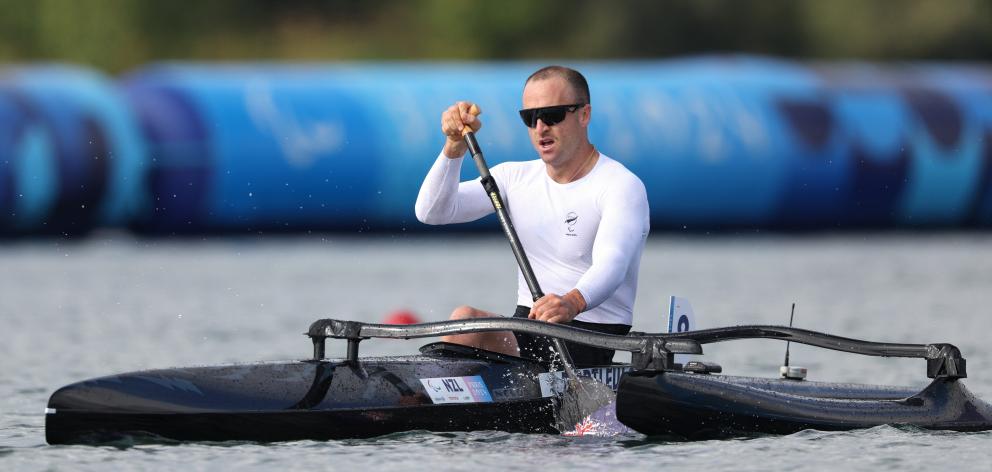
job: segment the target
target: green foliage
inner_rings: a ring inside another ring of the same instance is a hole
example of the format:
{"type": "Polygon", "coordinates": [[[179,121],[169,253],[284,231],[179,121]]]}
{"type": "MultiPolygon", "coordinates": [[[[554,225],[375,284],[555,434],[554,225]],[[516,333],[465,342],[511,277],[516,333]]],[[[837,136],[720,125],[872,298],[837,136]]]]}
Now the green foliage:
{"type": "Polygon", "coordinates": [[[247,60],[480,59],[571,59],[655,58],[698,53],[744,52],[803,58],[920,59],[957,59],[986,60],[992,56],[992,2],[981,0],[626,0],[608,1],[586,0],[297,0],[183,0],[0,0],[0,62],[51,60],[87,63],[116,73],[155,60],[247,60]]]}

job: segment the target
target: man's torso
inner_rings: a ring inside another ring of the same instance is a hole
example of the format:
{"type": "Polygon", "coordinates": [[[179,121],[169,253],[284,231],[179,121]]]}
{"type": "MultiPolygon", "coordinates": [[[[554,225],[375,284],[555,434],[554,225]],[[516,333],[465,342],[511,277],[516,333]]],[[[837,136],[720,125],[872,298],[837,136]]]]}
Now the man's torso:
{"type": "MultiPolygon", "coordinates": [[[[602,216],[604,195],[613,186],[626,184],[633,175],[617,162],[602,155],[594,168],[583,178],[567,184],[558,184],[549,178],[542,160],[502,164],[493,170],[514,225],[543,291],[561,295],[571,290],[593,263],[593,249],[602,216]]],[[[630,324],[634,287],[622,285],[619,290],[630,292],[614,297],[580,315],[577,319],[592,322],[630,324]]],[[[531,305],[530,293],[522,277],[518,277],[518,304],[531,305]]],[[[636,272],[633,280],[627,283],[636,285],[636,272]]]]}

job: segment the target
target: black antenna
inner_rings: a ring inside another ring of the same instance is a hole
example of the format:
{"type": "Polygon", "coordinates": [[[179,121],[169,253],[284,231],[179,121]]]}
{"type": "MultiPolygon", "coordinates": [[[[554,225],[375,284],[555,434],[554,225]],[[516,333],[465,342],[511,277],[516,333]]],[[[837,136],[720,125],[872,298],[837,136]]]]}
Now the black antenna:
{"type": "MultiPolygon", "coordinates": [[[[789,350],[791,343],[787,341],[787,344],[785,356],[784,366],[787,367],[789,366],[789,350]]],[[[791,308],[789,327],[791,328],[793,324],[793,320],[795,309],[796,304],[794,301],[791,308]]]]}

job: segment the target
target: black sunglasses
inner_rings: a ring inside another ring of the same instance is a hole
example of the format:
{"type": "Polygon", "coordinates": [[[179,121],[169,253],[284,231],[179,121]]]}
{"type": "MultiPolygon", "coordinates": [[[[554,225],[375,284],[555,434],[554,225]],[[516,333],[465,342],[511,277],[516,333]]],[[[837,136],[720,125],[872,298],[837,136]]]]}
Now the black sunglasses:
{"type": "Polygon", "coordinates": [[[556,125],[565,119],[567,113],[576,111],[576,110],[585,106],[584,102],[579,104],[561,105],[537,108],[521,109],[519,113],[525,125],[530,128],[534,128],[537,124],[537,120],[541,120],[545,125],[550,126],[556,125]]]}

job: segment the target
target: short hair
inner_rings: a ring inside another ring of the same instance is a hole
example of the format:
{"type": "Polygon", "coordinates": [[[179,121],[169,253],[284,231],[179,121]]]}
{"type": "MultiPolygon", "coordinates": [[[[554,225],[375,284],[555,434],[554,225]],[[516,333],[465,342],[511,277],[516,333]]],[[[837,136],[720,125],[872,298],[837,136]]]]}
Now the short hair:
{"type": "Polygon", "coordinates": [[[525,85],[533,81],[548,79],[554,77],[558,77],[564,79],[576,95],[578,100],[586,104],[591,103],[589,88],[588,84],[584,76],[576,70],[567,67],[554,65],[541,68],[529,76],[525,82],[525,85]]]}

